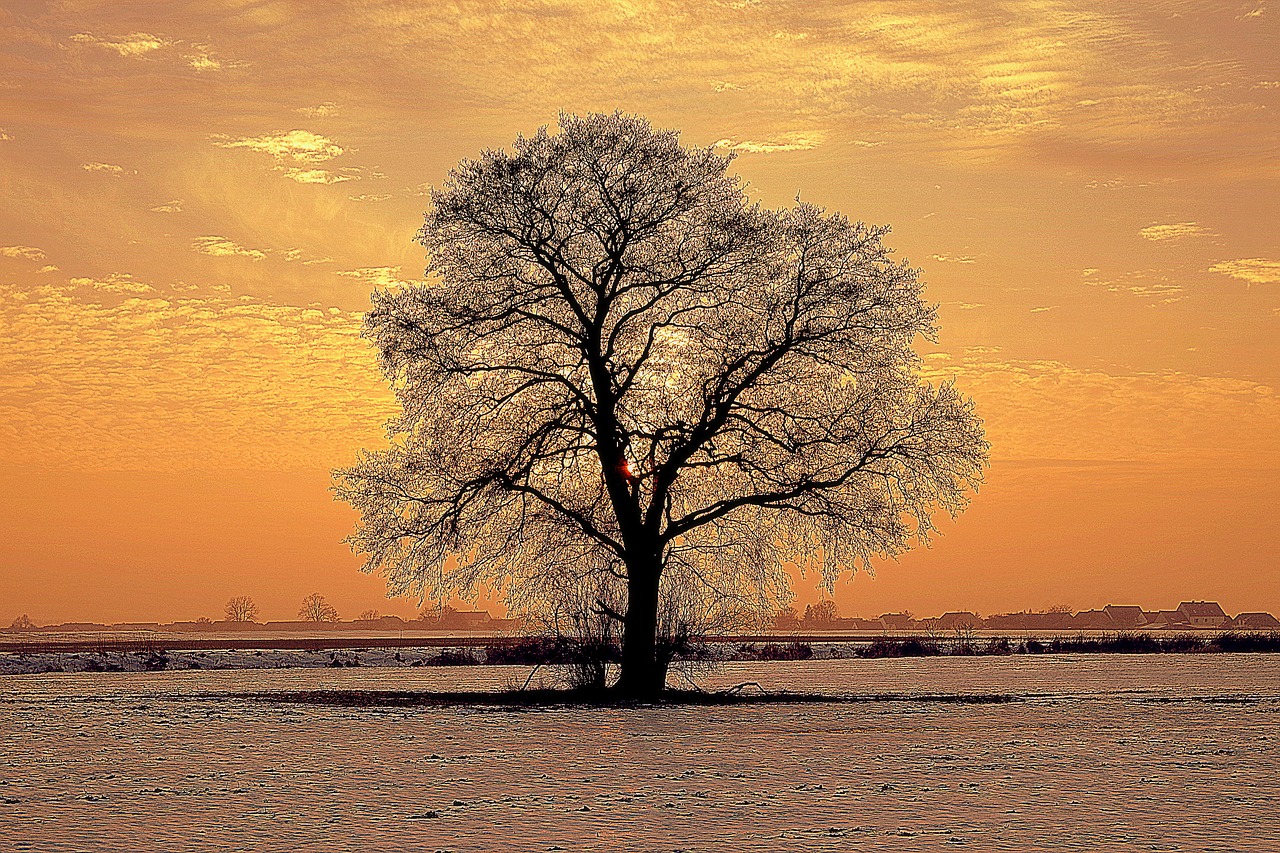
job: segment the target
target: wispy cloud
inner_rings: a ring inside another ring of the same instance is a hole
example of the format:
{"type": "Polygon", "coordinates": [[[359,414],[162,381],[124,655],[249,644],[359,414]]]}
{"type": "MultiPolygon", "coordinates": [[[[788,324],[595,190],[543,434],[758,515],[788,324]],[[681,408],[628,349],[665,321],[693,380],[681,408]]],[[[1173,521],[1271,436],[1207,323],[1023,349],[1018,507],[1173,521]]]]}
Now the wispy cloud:
{"type": "Polygon", "coordinates": [[[1280,282],[1280,261],[1261,258],[1249,258],[1245,259],[1226,260],[1215,263],[1208,268],[1210,272],[1218,273],[1242,280],[1252,284],[1271,284],[1280,282]]]}
{"type": "Polygon", "coordinates": [[[138,58],[174,44],[171,40],[141,32],[136,32],[128,36],[116,38],[97,36],[83,31],[70,37],[75,42],[92,45],[112,51],[122,57],[131,58],[138,58]]]}
{"type": "Polygon", "coordinates": [[[195,251],[208,255],[220,257],[238,256],[249,258],[256,261],[264,259],[267,255],[266,251],[245,247],[223,236],[203,236],[195,239],[192,244],[195,251]]]}
{"type": "Polygon", "coordinates": [[[113,164],[101,162],[91,162],[82,164],[82,169],[89,172],[102,173],[117,176],[121,175],[124,171],[123,167],[113,164]]]}
{"type": "Polygon", "coordinates": [[[317,105],[297,108],[295,111],[305,116],[314,118],[319,117],[327,117],[335,115],[339,112],[340,108],[338,104],[331,102],[324,102],[317,105]]]}
{"type": "Polygon", "coordinates": [[[1280,463],[1280,452],[1272,437],[1280,415],[1280,395],[1276,388],[1253,381],[1172,371],[1135,372],[1082,368],[1055,360],[1020,360],[1003,357],[996,347],[971,347],[959,358],[926,362],[926,370],[935,380],[952,379],[982,404],[989,439],[1003,458],[1119,459],[1186,462],[1254,457],[1254,464],[1273,465],[1280,463]],[[1253,454],[1266,457],[1261,463],[1253,454]]]}
{"type": "Polygon", "coordinates": [[[1195,222],[1182,222],[1178,223],[1154,224],[1140,229],[1140,236],[1146,240],[1158,242],[1205,236],[1213,234],[1211,230],[1195,222]]]}
{"type": "Polygon", "coordinates": [[[154,212],[174,213],[183,211],[183,201],[180,199],[176,199],[153,207],[149,209],[154,212]]]}
{"type": "Polygon", "coordinates": [[[360,170],[352,166],[336,170],[321,168],[320,165],[344,154],[347,150],[325,136],[304,130],[295,130],[285,133],[233,139],[224,137],[215,138],[215,145],[226,148],[244,148],[270,155],[276,162],[275,169],[284,173],[285,177],[300,183],[311,184],[333,184],[359,179],[360,170]]]}
{"type": "Polygon", "coordinates": [[[69,279],[72,286],[103,292],[121,294],[145,294],[154,292],[154,288],[149,285],[137,280],[130,274],[114,272],[102,277],[77,277],[69,279]]]}
{"type": "Polygon", "coordinates": [[[86,31],[70,36],[73,42],[100,48],[114,53],[123,58],[131,59],[154,60],[164,56],[173,61],[180,61],[187,66],[200,72],[210,72],[245,65],[240,61],[230,61],[216,56],[208,44],[171,39],[143,32],[137,32],[121,37],[100,36],[86,31]]]}
{"type": "Polygon", "coordinates": [[[1146,300],[1148,305],[1152,306],[1173,304],[1182,301],[1185,297],[1183,286],[1171,280],[1165,273],[1148,270],[1129,271],[1113,277],[1099,277],[1097,269],[1087,269],[1081,272],[1087,284],[1112,293],[1124,294],[1146,300]]]}
{"type": "Polygon", "coordinates": [[[409,283],[409,282],[399,277],[400,267],[370,267],[351,270],[338,271],[337,275],[361,280],[372,286],[386,288],[409,283]]]}
{"type": "Polygon", "coordinates": [[[762,154],[811,150],[822,144],[827,135],[825,131],[813,130],[815,131],[799,131],[782,133],[768,139],[739,141],[733,138],[718,140],[717,146],[744,153],[758,153],[762,154]]]}
{"type": "Polygon", "coordinates": [[[304,130],[293,130],[284,133],[242,138],[215,138],[215,144],[224,148],[243,148],[267,154],[278,160],[290,160],[301,163],[311,164],[324,162],[344,154],[344,149],[336,143],[322,135],[304,130]]]}
{"type": "Polygon", "coordinates": [[[209,469],[213,464],[259,470],[327,467],[351,455],[355,447],[378,440],[379,425],[394,412],[394,405],[360,336],[360,315],[324,305],[294,305],[176,284],[163,293],[135,290],[132,278],[120,273],[76,280],[71,289],[43,286],[19,291],[0,281],[0,324],[6,329],[6,345],[0,348],[0,463],[56,466],[64,470],[145,467],[154,470],[209,469]]]}
{"type": "Polygon", "coordinates": [[[40,261],[46,258],[45,252],[38,248],[29,246],[17,245],[13,246],[4,246],[0,247],[0,256],[17,259],[23,259],[31,261],[40,261]]]}
{"type": "Polygon", "coordinates": [[[300,183],[319,184],[333,184],[358,179],[358,174],[353,171],[341,171],[337,172],[318,168],[300,168],[292,167],[284,170],[285,176],[300,183]]]}
{"type": "Polygon", "coordinates": [[[947,263],[973,264],[977,262],[977,256],[965,255],[933,254],[932,258],[937,261],[947,263]]]}
{"type": "Polygon", "coordinates": [[[245,63],[238,61],[230,61],[214,56],[207,44],[194,44],[190,46],[191,52],[184,54],[184,59],[191,68],[204,72],[217,71],[230,67],[239,67],[245,63]]]}

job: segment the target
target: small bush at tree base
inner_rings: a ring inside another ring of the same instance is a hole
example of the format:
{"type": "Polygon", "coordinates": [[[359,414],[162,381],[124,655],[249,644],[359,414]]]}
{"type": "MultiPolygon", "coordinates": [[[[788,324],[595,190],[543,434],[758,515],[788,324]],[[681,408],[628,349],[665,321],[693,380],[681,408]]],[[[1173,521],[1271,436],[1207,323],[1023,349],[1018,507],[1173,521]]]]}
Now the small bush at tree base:
{"type": "Polygon", "coordinates": [[[427,665],[440,666],[468,666],[479,665],[483,662],[471,649],[446,649],[427,661],[427,665]]]}
{"type": "Polygon", "coordinates": [[[805,660],[813,658],[813,651],[812,646],[806,643],[793,642],[784,644],[743,644],[738,646],[729,657],[731,661],[776,661],[805,660]]]}
{"type": "Polygon", "coordinates": [[[859,650],[859,656],[866,658],[883,658],[935,656],[943,654],[943,650],[936,639],[912,637],[900,639],[884,637],[874,639],[867,647],[859,650]]]}
{"type": "Polygon", "coordinates": [[[1007,655],[1012,654],[1014,650],[1008,638],[1001,637],[991,639],[986,646],[982,654],[989,655],[1007,655]]]}
{"type": "Polygon", "coordinates": [[[566,656],[562,644],[554,638],[546,636],[521,637],[514,642],[489,645],[484,650],[485,663],[493,665],[523,665],[532,666],[564,663],[566,656]]]}

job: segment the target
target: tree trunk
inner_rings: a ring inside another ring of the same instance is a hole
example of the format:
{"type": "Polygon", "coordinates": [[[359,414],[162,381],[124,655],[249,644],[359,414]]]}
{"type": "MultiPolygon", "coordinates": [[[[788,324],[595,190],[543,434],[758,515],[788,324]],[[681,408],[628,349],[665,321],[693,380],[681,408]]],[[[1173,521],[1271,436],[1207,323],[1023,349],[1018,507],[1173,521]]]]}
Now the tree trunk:
{"type": "Polygon", "coordinates": [[[653,699],[658,697],[665,688],[666,666],[664,661],[659,661],[657,647],[659,570],[655,559],[651,565],[629,566],[627,621],[623,638],[620,676],[615,688],[620,696],[636,699],[653,699]]]}

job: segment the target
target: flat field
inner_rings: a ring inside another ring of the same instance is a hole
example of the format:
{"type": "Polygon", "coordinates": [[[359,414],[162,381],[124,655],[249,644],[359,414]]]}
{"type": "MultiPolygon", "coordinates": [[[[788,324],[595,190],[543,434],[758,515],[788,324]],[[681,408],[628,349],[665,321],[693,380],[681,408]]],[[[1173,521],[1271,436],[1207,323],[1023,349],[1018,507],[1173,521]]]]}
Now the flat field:
{"type": "Polygon", "coordinates": [[[499,690],[525,681],[526,667],[341,668],[14,675],[0,680],[0,816],[5,849],[20,851],[150,850],[705,851],[746,850],[1275,851],[1280,832],[1280,656],[1269,654],[1153,655],[1110,654],[734,663],[697,676],[709,690],[752,680],[766,689],[855,696],[846,703],[615,708],[351,707],[234,698],[231,694],[307,691],[499,690]],[[1009,702],[952,701],[996,696],[1009,702]]]}

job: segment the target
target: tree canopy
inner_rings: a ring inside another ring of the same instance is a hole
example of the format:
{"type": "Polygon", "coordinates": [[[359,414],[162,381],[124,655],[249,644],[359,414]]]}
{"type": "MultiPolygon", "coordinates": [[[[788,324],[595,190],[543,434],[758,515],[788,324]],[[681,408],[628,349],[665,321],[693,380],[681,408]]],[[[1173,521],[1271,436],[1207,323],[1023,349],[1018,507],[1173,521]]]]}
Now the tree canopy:
{"type": "Polygon", "coordinates": [[[224,612],[226,620],[234,622],[252,622],[259,616],[259,608],[250,596],[234,596],[227,602],[224,612]]]}
{"type": "Polygon", "coordinates": [[[328,603],[324,596],[318,593],[312,593],[304,598],[298,613],[299,620],[314,622],[337,622],[339,618],[338,612],[332,605],[328,603]]]}
{"type": "Polygon", "coordinates": [[[790,596],[787,563],[817,564],[824,584],[929,538],[934,511],[958,513],[981,480],[988,448],[972,404],[951,385],[922,382],[913,341],[936,336],[936,309],[924,301],[918,271],[894,260],[881,241],[887,231],[805,203],[773,211],[751,201],[727,158],[711,148],[688,147],[638,116],[562,114],[558,134],[545,131],[461,162],[433,197],[418,238],[429,252],[425,282],[374,293],[364,326],[403,411],[389,426],[392,443],[336,473],[336,493],[361,513],[350,544],[388,579],[390,593],[472,596],[482,587],[502,591],[510,609],[555,623],[590,611],[617,625],[623,637],[622,688],[640,693],[661,689],[664,635],[772,611],[790,596]]]}

